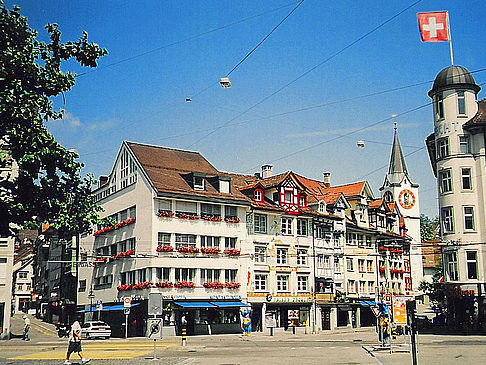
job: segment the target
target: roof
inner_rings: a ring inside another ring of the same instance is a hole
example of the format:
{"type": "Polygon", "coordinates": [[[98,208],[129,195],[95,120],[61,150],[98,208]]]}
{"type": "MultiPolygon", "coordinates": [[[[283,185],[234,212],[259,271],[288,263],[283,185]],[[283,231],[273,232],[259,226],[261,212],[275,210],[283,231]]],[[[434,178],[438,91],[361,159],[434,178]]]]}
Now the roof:
{"type": "Polygon", "coordinates": [[[440,71],[436,77],[432,88],[428,94],[431,97],[437,93],[448,89],[461,88],[471,89],[477,94],[481,88],[476,84],[474,79],[472,75],[465,67],[459,66],[450,66],[440,71]]]}
{"type": "Polygon", "coordinates": [[[362,195],[363,190],[367,184],[366,181],[363,181],[359,182],[343,185],[331,187],[330,186],[329,191],[334,193],[338,192],[342,193],[345,197],[349,197],[358,196],[362,195]]]}
{"type": "Polygon", "coordinates": [[[464,129],[472,132],[484,130],[486,126],[486,98],[481,100],[478,103],[478,110],[474,117],[472,118],[463,125],[464,129]]]}
{"type": "Polygon", "coordinates": [[[236,188],[232,187],[230,193],[221,193],[212,184],[207,183],[204,191],[194,190],[185,178],[190,174],[200,174],[208,178],[229,176],[230,175],[219,171],[212,165],[198,152],[187,151],[143,144],[131,142],[125,142],[133,153],[143,169],[155,189],[160,193],[165,193],[203,196],[207,198],[220,199],[225,199],[247,201],[246,197],[236,188]]]}

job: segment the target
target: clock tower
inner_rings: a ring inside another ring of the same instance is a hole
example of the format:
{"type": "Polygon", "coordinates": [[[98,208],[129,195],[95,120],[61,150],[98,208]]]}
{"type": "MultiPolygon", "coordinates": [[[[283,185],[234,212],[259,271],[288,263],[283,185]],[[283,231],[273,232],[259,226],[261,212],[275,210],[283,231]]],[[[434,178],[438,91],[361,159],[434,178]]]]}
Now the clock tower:
{"type": "Polygon", "coordinates": [[[395,123],[394,130],[394,137],[388,172],[385,177],[384,182],[380,190],[384,199],[388,202],[396,202],[399,210],[405,220],[406,234],[412,238],[410,250],[410,262],[413,290],[416,291],[420,283],[423,279],[423,272],[421,242],[420,231],[420,219],[419,198],[418,191],[419,185],[413,182],[408,173],[404,157],[398,137],[396,121],[395,123]]]}

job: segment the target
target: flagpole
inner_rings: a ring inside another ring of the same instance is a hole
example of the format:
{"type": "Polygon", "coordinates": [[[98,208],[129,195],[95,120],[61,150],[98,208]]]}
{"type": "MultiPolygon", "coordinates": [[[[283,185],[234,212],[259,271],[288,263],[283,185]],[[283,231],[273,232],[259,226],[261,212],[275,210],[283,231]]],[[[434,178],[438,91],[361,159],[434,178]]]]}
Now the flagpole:
{"type": "Polygon", "coordinates": [[[451,64],[453,66],[454,66],[453,51],[452,43],[451,30],[449,18],[449,14],[450,13],[446,12],[447,16],[447,25],[450,48],[451,64]]]}

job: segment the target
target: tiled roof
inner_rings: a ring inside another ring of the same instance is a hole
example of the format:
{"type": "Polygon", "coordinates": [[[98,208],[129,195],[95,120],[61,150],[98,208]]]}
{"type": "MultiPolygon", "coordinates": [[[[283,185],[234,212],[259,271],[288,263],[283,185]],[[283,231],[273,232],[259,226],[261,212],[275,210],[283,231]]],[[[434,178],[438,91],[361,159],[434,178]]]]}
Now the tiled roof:
{"type": "Polygon", "coordinates": [[[372,201],[369,202],[369,209],[375,209],[381,207],[381,206],[383,203],[383,199],[384,198],[372,201]]]}
{"type": "Polygon", "coordinates": [[[478,103],[478,111],[473,118],[472,118],[467,122],[463,125],[463,128],[467,130],[472,130],[486,127],[486,98],[481,100],[478,103]]]}
{"type": "Polygon", "coordinates": [[[170,193],[203,196],[207,198],[214,198],[234,200],[247,200],[245,196],[233,185],[230,193],[221,193],[212,185],[206,181],[205,190],[203,191],[193,189],[184,178],[184,175],[195,173],[201,174],[209,178],[212,177],[228,175],[219,171],[206,160],[200,153],[141,144],[132,142],[127,142],[127,144],[134,154],[157,191],[163,193],[170,193]]]}
{"type": "Polygon", "coordinates": [[[359,182],[343,185],[331,187],[328,189],[333,192],[342,192],[345,197],[349,197],[361,195],[366,183],[365,181],[360,181],[362,182],[359,182]]]}

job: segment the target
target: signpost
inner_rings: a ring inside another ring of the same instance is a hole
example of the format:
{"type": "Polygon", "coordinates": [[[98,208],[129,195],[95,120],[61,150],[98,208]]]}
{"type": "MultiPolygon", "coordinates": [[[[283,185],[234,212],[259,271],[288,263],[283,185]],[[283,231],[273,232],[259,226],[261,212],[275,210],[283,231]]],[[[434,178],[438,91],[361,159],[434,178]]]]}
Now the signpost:
{"type": "Polygon", "coordinates": [[[129,337],[128,336],[128,316],[130,312],[131,302],[131,297],[124,297],[123,301],[124,303],[125,322],[125,338],[129,337]]]}

